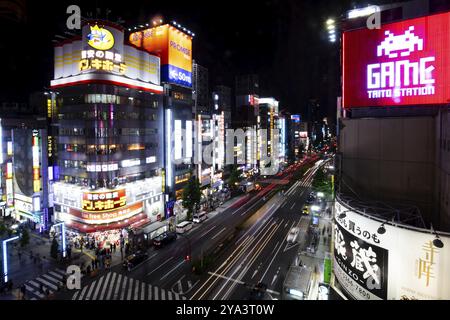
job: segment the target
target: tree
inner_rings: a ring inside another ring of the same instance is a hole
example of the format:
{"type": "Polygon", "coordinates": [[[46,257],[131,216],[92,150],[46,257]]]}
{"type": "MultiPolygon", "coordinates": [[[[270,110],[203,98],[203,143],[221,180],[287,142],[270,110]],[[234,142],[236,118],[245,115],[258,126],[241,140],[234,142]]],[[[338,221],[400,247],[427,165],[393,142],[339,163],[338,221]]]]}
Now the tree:
{"type": "Polygon", "coordinates": [[[20,239],[20,243],[21,247],[24,247],[28,245],[30,240],[30,237],[27,229],[23,229],[21,238],[20,239]]]}
{"type": "Polygon", "coordinates": [[[55,237],[53,238],[50,251],[50,256],[55,259],[57,259],[58,255],[59,244],[55,237]]]}
{"type": "Polygon", "coordinates": [[[236,165],[234,165],[230,174],[230,176],[228,180],[228,183],[231,189],[233,190],[237,189],[237,184],[240,182],[241,178],[240,180],[241,171],[239,170],[238,169],[236,165]]]}
{"type": "Polygon", "coordinates": [[[188,210],[187,214],[187,218],[188,220],[192,219],[192,215],[196,206],[199,205],[201,198],[200,184],[197,178],[193,176],[189,179],[188,183],[183,190],[182,199],[182,204],[184,208],[188,210]]]}

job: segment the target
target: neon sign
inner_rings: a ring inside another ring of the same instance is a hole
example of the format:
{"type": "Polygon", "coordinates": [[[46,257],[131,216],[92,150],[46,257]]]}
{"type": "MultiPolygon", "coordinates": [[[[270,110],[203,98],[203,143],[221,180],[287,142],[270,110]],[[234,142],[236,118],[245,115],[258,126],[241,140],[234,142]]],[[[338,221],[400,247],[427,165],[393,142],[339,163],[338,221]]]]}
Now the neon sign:
{"type": "Polygon", "coordinates": [[[447,104],[450,96],[450,69],[445,66],[450,65],[450,41],[447,31],[450,12],[382,25],[381,29],[361,29],[344,32],[343,37],[342,69],[343,87],[343,108],[363,107],[430,105],[447,104]]]}

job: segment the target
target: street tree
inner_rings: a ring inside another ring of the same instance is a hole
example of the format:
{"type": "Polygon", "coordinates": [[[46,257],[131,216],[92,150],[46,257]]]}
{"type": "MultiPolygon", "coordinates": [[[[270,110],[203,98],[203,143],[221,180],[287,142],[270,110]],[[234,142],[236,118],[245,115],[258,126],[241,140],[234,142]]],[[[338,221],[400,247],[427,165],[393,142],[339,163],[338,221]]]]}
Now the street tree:
{"type": "Polygon", "coordinates": [[[187,209],[187,219],[190,220],[192,219],[192,215],[194,211],[194,207],[195,209],[200,203],[201,197],[200,184],[197,178],[193,176],[192,175],[187,184],[183,190],[182,199],[182,204],[185,209],[187,209]]]}
{"type": "Polygon", "coordinates": [[[240,178],[241,172],[237,167],[238,166],[234,165],[230,174],[230,176],[228,180],[228,183],[230,187],[232,190],[236,190],[237,188],[237,183],[238,185],[241,180],[240,178]]]}

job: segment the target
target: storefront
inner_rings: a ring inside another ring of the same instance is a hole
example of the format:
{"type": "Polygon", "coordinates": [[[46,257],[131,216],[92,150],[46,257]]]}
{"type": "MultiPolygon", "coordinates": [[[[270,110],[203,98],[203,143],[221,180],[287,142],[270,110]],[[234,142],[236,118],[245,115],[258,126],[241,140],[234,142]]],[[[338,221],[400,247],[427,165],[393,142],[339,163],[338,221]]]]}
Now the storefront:
{"type": "Polygon", "coordinates": [[[109,190],[103,189],[94,191],[90,191],[77,186],[60,182],[56,183],[54,187],[55,193],[55,206],[56,216],[59,221],[64,221],[68,229],[82,233],[113,232],[127,228],[137,228],[161,220],[164,213],[164,205],[162,191],[162,184],[160,176],[123,185],[113,190],[109,190]]]}

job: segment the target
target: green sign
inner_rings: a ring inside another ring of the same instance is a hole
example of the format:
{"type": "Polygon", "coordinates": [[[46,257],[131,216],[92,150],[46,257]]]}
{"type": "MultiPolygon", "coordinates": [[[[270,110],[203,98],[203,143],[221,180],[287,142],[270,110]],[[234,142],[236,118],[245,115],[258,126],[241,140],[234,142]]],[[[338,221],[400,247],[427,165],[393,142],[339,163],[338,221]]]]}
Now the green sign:
{"type": "Polygon", "coordinates": [[[331,278],[332,268],[331,259],[329,258],[325,258],[324,263],[324,283],[329,284],[330,284],[331,278]]]}

